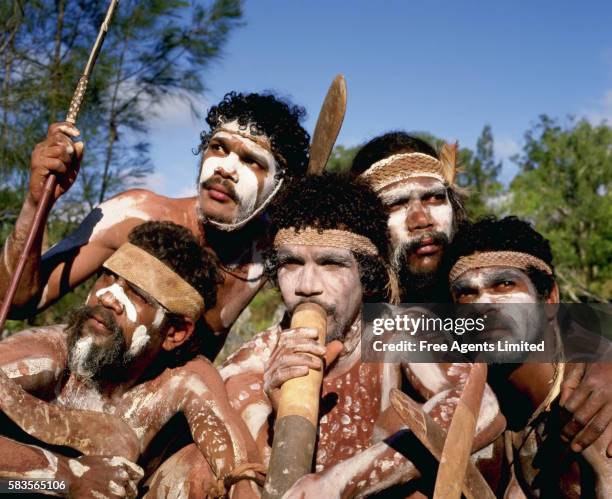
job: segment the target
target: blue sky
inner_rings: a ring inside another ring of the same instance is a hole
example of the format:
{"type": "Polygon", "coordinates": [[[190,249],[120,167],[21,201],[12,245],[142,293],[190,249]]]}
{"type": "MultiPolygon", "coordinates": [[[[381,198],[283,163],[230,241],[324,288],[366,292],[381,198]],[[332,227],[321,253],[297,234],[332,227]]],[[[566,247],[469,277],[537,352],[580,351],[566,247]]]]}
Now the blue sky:
{"type": "MultiPolygon", "coordinates": [[[[348,89],[347,115],[337,143],[352,146],[390,129],[423,130],[473,149],[484,124],[492,124],[498,157],[504,160],[503,180],[511,179],[516,169],[507,158],[520,149],[523,134],[542,112],[556,117],[585,116],[596,122],[606,118],[612,121],[612,2],[538,1],[473,2],[389,0],[369,1],[311,0],[246,0],[244,18],[246,25],[233,31],[220,59],[202,70],[208,91],[201,99],[202,108],[219,100],[229,90],[249,91],[274,90],[308,109],[307,130],[312,132],[322,100],[334,74],[344,73],[348,89]]],[[[179,101],[162,103],[162,115],[152,121],[150,138],[156,172],[148,181],[147,187],[170,196],[193,195],[198,160],[191,153],[202,127],[179,101]]]]}

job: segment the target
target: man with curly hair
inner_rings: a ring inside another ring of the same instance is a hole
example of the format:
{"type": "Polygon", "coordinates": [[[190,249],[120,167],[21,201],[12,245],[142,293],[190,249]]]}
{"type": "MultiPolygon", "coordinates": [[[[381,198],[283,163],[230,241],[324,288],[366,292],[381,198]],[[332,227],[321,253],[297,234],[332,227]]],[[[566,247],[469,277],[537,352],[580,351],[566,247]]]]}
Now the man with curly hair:
{"type": "MultiPolygon", "coordinates": [[[[390,391],[407,383],[426,401],[425,408],[439,423],[447,425],[470,365],[402,365],[398,363],[362,362],[361,311],[363,302],[385,301],[390,297],[387,216],[381,201],[364,181],[328,174],[303,179],[275,203],[271,213],[275,235],[274,244],[267,258],[269,269],[278,283],[288,315],[282,322],[257,335],[228,358],[220,370],[233,406],[242,416],[267,463],[269,458],[272,426],[278,405],[280,386],[290,379],[306,375],[310,369],[323,370],[323,378],[316,450],[316,472],[299,479],[285,497],[345,497],[364,496],[413,479],[420,474],[409,459],[413,441],[407,442],[389,404],[390,391]],[[303,303],[317,303],[327,314],[326,347],[317,343],[317,331],[309,328],[289,328],[289,320],[295,309],[303,303]]],[[[487,391],[476,445],[483,445],[499,434],[503,427],[492,392],[487,391]]]]}
{"type": "MultiPolygon", "coordinates": [[[[306,112],[269,94],[228,93],[219,104],[211,108],[206,119],[209,129],[201,134],[200,151],[202,155],[197,181],[197,196],[175,200],[139,188],[126,191],[101,204],[90,213],[75,232],[41,256],[44,223],[38,233],[13,305],[12,315],[17,318],[29,315],[49,305],[97,271],[104,260],[125,242],[131,229],[147,220],[168,220],[188,228],[200,241],[215,251],[222,263],[224,282],[219,288],[217,304],[207,310],[205,318],[208,331],[207,354],[211,359],[217,354],[230,327],[264,282],[260,251],[267,247],[266,224],[262,212],[288,179],[305,174],[309,136],[300,123],[306,112]]],[[[50,173],[58,175],[58,186],[53,196],[54,202],[74,183],[83,152],[78,130],[66,122],[50,126],[47,138],[36,146],[32,155],[30,188],[14,230],[5,243],[0,266],[0,297],[5,294],[42,193],[43,184],[50,173]]]]}
{"type": "Polygon", "coordinates": [[[371,140],[360,149],[352,163],[351,172],[369,181],[389,211],[388,223],[393,251],[392,261],[400,281],[402,301],[426,303],[449,302],[445,271],[441,265],[443,253],[453,236],[459,223],[466,218],[461,191],[455,183],[455,164],[456,148],[448,145],[439,153],[426,141],[397,130],[380,136],[371,140]]]}
{"type": "MultiPolygon", "coordinates": [[[[217,260],[204,251],[188,229],[169,222],[146,222],[132,230],[127,241],[105,262],[84,306],[74,311],[65,326],[52,326],[19,332],[0,343],[0,410],[4,421],[0,445],[0,476],[3,480],[20,478],[63,483],[63,492],[72,497],[135,497],[144,472],[135,462],[152,472],[154,452],[182,431],[192,437],[197,450],[209,464],[212,471],[207,478],[200,476],[198,493],[203,496],[207,486],[217,490],[220,482],[241,478],[236,470],[258,454],[245,426],[229,404],[222,380],[211,362],[198,354],[200,338],[194,335],[194,325],[206,307],[214,306],[218,279],[217,260]],[[185,426],[176,425],[176,414],[184,415],[185,426]],[[72,447],[85,455],[76,457],[65,448],[72,447]],[[52,448],[44,443],[65,446],[52,448]]],[[[172,484],[167,484],[158,473],[152,480],[163,498],[173,494],[172,484]]],[[[241,481],[236,490],[252,493],[249,483],[241,481]]]]}
{"type": "MultiPolygon", "coordinates": [[[[513,452],[509,462],[510,472],[507,479],[498,484],[498,492],[505,497],[502,489],[507,488],[508,498],[522,486],[529,496],[552,497],[609,497],[612,492],[612,460],[606,454],[612,457],[612,365],[603,363],[579,364],[564,364],[562,355],[556,354],[556,361],[545,363],[513,359],[501,364],[490,364],[489,381],[497,396],[509,426],[504,441],[492,446],[489,453],[483,453],[480,458],[487,468],[496,470],[498,478],[503,475],[492,463],[500,464],[509,450],[513,452]],[[584,465],[585,459],[596,473],[595,483],[584,465]],[[571,452],[561,439],[571,442],[571,452]]],[[[511,337],[529,338],[538,329],[551,355],[561,350],[561,342],[571,337],[559,334],[557,307],[559,295],[554,273],[553,258],[549,242],[526,222],[514,217],[500,219],[488,218],[461,227],[447,253],[450,267],[449,280],[453,301],[460,304],[484,304],[488,318],[494,321],[496,331],[513,331],[503,337],[511,341],[511,337]]]]}

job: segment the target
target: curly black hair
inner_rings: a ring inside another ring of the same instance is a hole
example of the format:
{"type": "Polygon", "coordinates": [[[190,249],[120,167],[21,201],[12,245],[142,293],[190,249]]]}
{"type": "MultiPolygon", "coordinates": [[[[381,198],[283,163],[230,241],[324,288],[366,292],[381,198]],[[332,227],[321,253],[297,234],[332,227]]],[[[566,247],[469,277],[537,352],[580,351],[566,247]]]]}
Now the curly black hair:
{"type": "MultiPolygon", "coordinates": [[[[389,260],[387,219],[388,214],[381,201],[364,181],[339,174],[325,173],[321,175],[311,175],[295,181],[287,187],[286,191],[271,205],[270,214],[272,225],[272,237],[280,229],[293,227],[297,229],[314,228],[321,230],[330,229],[347,230],[366,237],[377,247],[379,256],[354,253],[360,269],[361,281],[364,287],[364,293],[371,300],[385,299],[389,277],[386,270],[389,260]]],[[[268,275],[272,280],[276,279],[277,264],[275,251],[271,249],[266,255],[268,275]]]]}
{"type": "MultiPolygon", "coordinates": [[[[127,237],[131,243],[146,251],[164,263],[193,287],[203,297],[206,309],[212,309],[216,303],[218,286],[223,282],[217,257],[202,247],[192,233],[184,227],[171,222],[163,221],[151,221],[142,224],[134,228],[127,237]]],[[[204,334],[202,334],[202,319],[200,319],[190,340],[172,352],[163,352],[158,360],[158,364],[162,367],[170,367],[183,364],[196,355],[204,351],[204,334]]],[[[167,313],[161,328],[184,320],[175,314],[167,313]]]]}
{"type": "MultiPolygon", "coordinates": [[[[363,146],[357,153],[352,163],[350,170],[352,174],[357,175],[361,174],[376,162],[395,154],[416,152],[426,154],[439,160],[439,156],[434,147],[426,141],[402,131],[392,131],[379,136],[372,139],[363,146]]],[[[465,195],[463,191],[457,189],[452,186],[447,186],[447,194],[454,213],[454,230],[467,219],[467,213],[465,207],[465,195]]]]}
{"type": "MultiPolygon", "coordinates": [[[[543,261],[554,271],[552,250],[549,242],[528,223],[514,216],[509,216],[501,219],[492,216],[481,219],[473,223],[464,223],[460,227],[446,254],[448,270],[454,265],[459,258],[470,255],[476,252],[491,251],[515,251],[529,254],[538,258],[543,261]]],[[[529,266],[526,272],[534,285],[540,297],[545,298],[549,296],[554,287],[555,281],[554,277],[535,267],[529,266]]]]}
{"type": "Polygon", "coordinates": [[[246,94],[231,92],[226,94],[220,103],[210,108],[206,120],[210,130],[201,132],[198,153],[205,151],[214,130],[222,124],[237,120],[240,127],[250,126],[250,132],[256,135],[266,135],[270,139],[274,156],[279,165],[283,166],[285,174],[289,177],[302,176],[305,172],[307,167],[310,136],[300,124],[307,114],[304,108],[290,103],[270,93],[259,94],[255,93],[246,94]]]}

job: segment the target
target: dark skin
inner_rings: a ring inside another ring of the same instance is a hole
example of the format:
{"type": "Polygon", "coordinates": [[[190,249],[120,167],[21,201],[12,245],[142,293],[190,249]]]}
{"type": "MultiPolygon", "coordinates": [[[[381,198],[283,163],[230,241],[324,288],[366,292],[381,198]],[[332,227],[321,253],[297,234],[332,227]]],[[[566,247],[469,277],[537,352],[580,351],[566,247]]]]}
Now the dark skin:
{"type": "MultiPolygon", "coordinates": [[[[133,189],[120,194],[105,202],[88,215],[76,231],[42,256],[44,222],[37,234],[11,309],[11,317],[26,317],[48,306],[79,284],[96,273],[106,259],[127,240],[129,231],[148,220],[170,221],[185,227],[215,252],[223,264],[224,282],[219,286],[216,306],[206,312],[205,318],[211,341],[207,342],[211,349],[205,353],[212,359],[221,347],[230,327],[265,281],[259,262],[259,253],[266,245],[263,228],[254,231],[242,230],[224,232],[202,224],[199,212],[200,205],[205,215],[224,221],[231,220],[239,208],[235,201],[220,194],[214,200],[206,189],[201,189],[198,196],[177,199],[169,198],[141,189],[133,189]]],[[[30,187],[16,224],[3,249],[4,254],[0,261],[0,297],[5,294],[41,198],[43,186],[50,173],[58,175],[58,186],[53,194],[51,206],[72,186],[76,179],[83,153],[83,143],[70,140],[81,133],[69,123],[57,123],[50,126],[46,139],[37,145],[32,153],[30,187]]],[[[212,137],[211,146],[203,153],[203,161],[216,157],[221,161],[229,154],[236,154],[241,165],[250,170],[257,179],[257,195],[261,194],[262,180],[269,172],[271,166],[263,163],[264,158],[257,152],[261,147],[246,138],[230,135],[222,140],[212,137]]],[[[217,183],[222,180],[235,188],[241,180],[239,174],[219,168],[213,180],[217,183]]],[[[43,214],[46,219],[52,206],[43,214]]]]}
{"type": "MultiPolygon", "coordinates": [[[[159,317],[160,305],[146,293],[123,278],[105,270],[93,286],[87,302],[93,313],[78,331],[77,340],[104,348],[112,337],[108,316],[119,326],[129,352],[133,355],[125,367],[115,369],[116,379],[101,379],[94,384],[72,370],[73,364],[68,365],[68,348],[65,333],[62,328],[52,328],[34,333],[28,331],[15,334],[0,344],[0,367],[11,380],[0,379],[2,383],[17,384],[30,393],[51,400],[55,409],[66,412],[59,429],[69,433],[72,426],[71,412],[84,411],[100,412],[119,421],[117,431],[127,428],[136,442],[136,458],[145,450],[175,414],[183,413],[197,449],[210,463],[212,481],[222,477],[247,460],[258,461],[257,452],[243,423],[230,407],[222,381],[213,365],[202,357],[196,357],[181,366],[159,372],[159,366],[153,364],[164,351],[171,352],[185,343],[194,332],[193,320],[182,315],[165,324],[159,317]],[[131,350],[138,332],[142,337],[143,327],[147,338],[141,349],[131,350]]],[[[142,475],[142,469],[122,457],[101,455],[93,446],[85,457],[71,459],[59,453],[6,438],[0,441],[3,447],[1,454],[11,457],[12,463],[0,463],[0,477],[28,477],[33,471],[42,478],[64,480],[70,493],[76,497],[93,497],[93,490],[110,497],[133,497],[142,475]]],[[[36,400],[26,399],[27,405],[22,408],[25,429],[33,427],[54,434],[55,428],[45,426],[44,418],[31,421],[43,408],[36,400]]],[[[108,431],[108,426],[98,425],[92,416],[88,430],[93,435],[106,435],[102,442],[118,440],[118,435],[108,431]]],[[[242,482],[235,486],[235,494],[252,494],[249,484],[242,482]]],[[[11,400],[3,399],[2,403],[11,404],[11,400]]]]}
{"type": "MultiPolygon", "coordinates": [[[[580,452],[591,445],[602,436],[612,422],[612,365],[605,363],[595,363],[567,364],[564,378],[561,389],[560,405],[572,415],[562,431],[563,438],[570,442],[573,452],[580,452]]],[[[452,284],[453,300],[459,303],[481,303],[484,295],[501,298],[512,293],[533,293],[529,280],[513,278],[512,273],[497,272],[484,286],[470,285],[469,278],[463,277],[452,284]]],[[[533,364],[525,364],[521,369],[527,372],[521,373],[520,369],[513,374],[517,381],[523,380],[526,384],[517,383],[530,393],[535,390],[530,397],[534,402],[545,398],[547,387],[532,384],[531,379],[542,379],[537,371],[530,375],[527,371],[535,368],[533,364]]],[[[558,303],[558,290],[555,286],[545,303],[558,303]]],[[[607,444],[607,455],[612,457],[612,440],[607,444]]]]}
{"type": "MultiPolygon", "coordinates": [[[[526,273],[516,269],[499,266],[468,270],[451,285],[453,300],[458,303],[524,303],[541,301],[533,284],[526,273]]],[[[605,495],[605,485],[611,474],[609,459],[605,458],[605,451],[609,448],[612,426],[598,421],[610,421],[607,417],[606,407],[608,402],[605,397],[594,393],[587,386],[580,391],[592,395],[585,399],[600,398],[597,404],[575,404],[576,412],[571,415],[574,420],[581,412],[593,411],[592,407],[604,409],[601,420],[597,420],[597,416],[589,420],[581,418],[582,427],[568,423],[562,432],[565,438],[572,441],[572,449],[581,452],[594,469],[598,478],[596,488],[600,497],[605,495]],[[588,437],[593,439],[589,445],[584,447],[576,447],[576,442],[583,442],[585,432],[588,437]]],[[[523,363],[511,372],[507,379],[501,396],[507,396],[512,402],[514,422],[508,413],[510,427],[522,428],[532,414],[544,401],[549,391],[554,374],[554,366],[550,363],[523,363]],[[520,407],[528,408],[521,412],[520,407]]],[[[579,377],[570,371],[570,377],[565,376],[565,409],[571,394],[571,380],[579,377]]],[[[558,303],[559,299],[558,290],[556,285],[544,302],[550,304],[558,303]]],[[[578,477],[569,467],[566,474],[561,476],[569,484],[578,482],[578,477]]],[[[548,307],[548,322],[556,321],[555,307],[548,307]]],[[[572,486],[565,485],[564,489],[571,495],[572,486]]]]}
{"type": "Polygon", "coordinates": [[[392,246],[396,247],[400,243],[407,241],[419,240],[419,246],[409,254],[409,260],[410,270],[414,273],[428,273],[437,269],[441,261],[443,248],[427,236],[440,231],[450,238],[453,216],[452,207],[448,198],[447,189],[442,182],[433,177],[415,177],[390,184],[380,191],[379,195],[390,211],[389,222],[392,246]]]}

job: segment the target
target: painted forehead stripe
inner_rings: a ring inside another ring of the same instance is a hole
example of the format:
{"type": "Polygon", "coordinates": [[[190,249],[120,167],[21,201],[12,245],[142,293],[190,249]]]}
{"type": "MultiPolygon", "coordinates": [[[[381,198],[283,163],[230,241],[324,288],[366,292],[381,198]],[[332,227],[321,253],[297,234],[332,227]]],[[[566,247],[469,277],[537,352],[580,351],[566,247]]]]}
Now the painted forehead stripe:
{"type": "Polygon", "coordinates": [[[378,255],[378,251],[376,247],[369,238],[352,232],[342,230],[330,229],[321,230],[310,228],[300,229],[299,231],[293,228],[279,230],[274,241],[274,246],[277,248],[282,245],[326,246],[350,250],[355,252],[374,256],[378,255]]]}
{"type": "Polygon", "coordinates": [[[149,294],[168,310],[173,313],[189,317],[196,321],[204,310],[204,301],[201,295],[188,283],[166,265],[146,251],[130,243],[125,243],[108,259],[104,262],[103,266],[133,284],[137,286],[149,294]]]}
{"type": "Polygon", "coordinates": [[[531,266],[539,269],[552,276],[554,271],[542,260],[532,255],[526,253],[510,251],[493,251],[491,252],[482,252],[462,257],[458,260],[452,268],[449,274],[449,282],[453,282],[463,274],[469,270],[486,267],[495,266],[501,266],[517,268],[522,270],[526,270],[531,266]]]}
{"type": "Polygon", "coordinates": [[[376,162],[360,175],[364,179],[369,182],[374,191],[378,192],[388,185],[401,180],[406,180],[413,177],[423,176],[432,177],[437,179],[444,183],[453,184],[455,173],[455,165],[446,168],[441,161],[429,155],[421,153],[414,152],[393,155],[376,162]]]}
{"type": "Polygon", "coordinates": [[[274,157],[278,157],[285,166],[287,164],[286,159],[280,154],[277,151],[273,150],[271,142],[268,136],[264,134],[258,135],[253,134],[246,130],[231,128],[222,125],[214,130],[212,136],[219,132],[223,132],[245,138],[253,142],[271,153],[274,157]]]}

